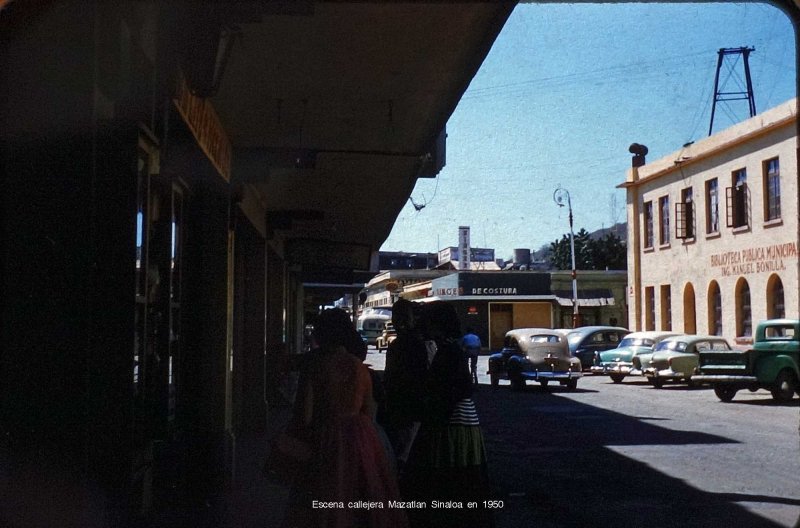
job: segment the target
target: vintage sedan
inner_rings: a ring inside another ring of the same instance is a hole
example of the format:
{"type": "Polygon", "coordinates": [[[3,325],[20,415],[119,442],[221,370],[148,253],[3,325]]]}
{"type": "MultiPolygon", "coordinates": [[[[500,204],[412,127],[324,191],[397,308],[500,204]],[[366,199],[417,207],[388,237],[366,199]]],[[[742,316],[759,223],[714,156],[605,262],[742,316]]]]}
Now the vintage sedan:
{"type": "Polygon", "coordinates": [[[608,375],[614,383],[620,383],[627,375],[641,375],[641,371],[633,369],[633,358],[639,354],[652,352],[655,345],[664,339],[681,334],[673,332],[657,331],[646,331],[630,333],[622,340],[617,348],[599,353],[594,365],[591,369],[592,374],[608,375]]]}
{"type": "Polygon", "coordinates": [[[697,373],[700,351],[729,351],[733,349],[726,339],[718,336],[688,335],[670,337],[663,340],[656,345],[652,353],[640,354],[632,358],[634,370],[639,369],[652,385],[660,389],[666,381],[679,381],[683,380],[692,385],[691,377],[697,373]]]}
{"type": "Polygon", "coordinates": [[[572,356],[580,359],[583,370],[589,370],[593,364],[597,354],[607,350],[617,348],[624,337],[630,333],[629,330],[621,327],[607,326],[586,326],[572,329],[564,329],[560,331],[565,333],[572,356]]]}
{"type": "Polygon", "coordinates": [[[583,375],[580,360],[571,356],[566,338],[562,333],[551,329],[535,328],[514,329],[505,334],[504,347],[499,353],[492,354],[489,358],[489,373],[492,386],[497,387],[500,379],[509,379],[512,389],[519,390],[523,388],[527,380],[537,381],[545,388],[551,381],[557,382],[571,390],[576,388],[578,379],[583,375]]]}

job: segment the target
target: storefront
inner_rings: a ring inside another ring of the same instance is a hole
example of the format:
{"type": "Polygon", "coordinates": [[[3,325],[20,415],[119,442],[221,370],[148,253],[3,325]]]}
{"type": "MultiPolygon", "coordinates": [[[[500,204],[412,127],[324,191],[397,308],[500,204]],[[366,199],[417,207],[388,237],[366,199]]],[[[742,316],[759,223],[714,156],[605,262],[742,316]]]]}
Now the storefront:
{"type": "MultiPolygon", "coordinates": [[[[416,298],[423,302],[440,300],[450,302],[455,306],[464,330],[470,329],[480,337],[483,344],[491,350],[500,349],[506,332],[515,328],[533,327],[556,328],[568,326],[572,312],[572,300],[570,296],[565,297],[559,272],[551,273],[503,271],[499,272],[463,272],[455,273],[430,281],[429,289],[417,284],[407,298],[416,298]],[[428,295],[421,299],[413,294],[426,289],[428,295]]],[[[625,272],[585,272],[584,287],[578,287],[578,306],[586,324],[608,324],[612,319],[622,321],[615,296],[624,298],[625,272]],[[614,289],[597,284],[601,276],[619,286],[614,289]]]]}

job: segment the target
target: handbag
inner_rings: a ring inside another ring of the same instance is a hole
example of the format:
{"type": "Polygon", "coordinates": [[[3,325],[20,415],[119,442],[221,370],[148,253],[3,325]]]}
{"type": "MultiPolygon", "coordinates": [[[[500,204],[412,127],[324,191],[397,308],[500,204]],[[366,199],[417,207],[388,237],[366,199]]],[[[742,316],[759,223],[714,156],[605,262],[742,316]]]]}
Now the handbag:
{"type": "Polygon", "coordinates": [[[284,485],[291,486],[302,480],[304,469],[311,458],[312,451],[309,443],[283,431],[270,442],[270,448],[262,471],[269,479],[284,485]]]}

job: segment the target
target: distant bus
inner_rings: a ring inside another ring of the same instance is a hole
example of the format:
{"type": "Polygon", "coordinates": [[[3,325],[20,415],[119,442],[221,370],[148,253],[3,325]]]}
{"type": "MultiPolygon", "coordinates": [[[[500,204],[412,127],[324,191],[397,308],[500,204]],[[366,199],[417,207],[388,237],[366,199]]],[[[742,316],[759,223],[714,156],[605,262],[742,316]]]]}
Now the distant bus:
{"type": "Polygon", "coordinates": [[[365,308],[362,313],[358,318],[356,327],[360,334],[366,338],[368,345],[375,345],[377,337],[380,336],[385,326],[385,323],[391,321],[392,312],[390,308],[365,308]]]}

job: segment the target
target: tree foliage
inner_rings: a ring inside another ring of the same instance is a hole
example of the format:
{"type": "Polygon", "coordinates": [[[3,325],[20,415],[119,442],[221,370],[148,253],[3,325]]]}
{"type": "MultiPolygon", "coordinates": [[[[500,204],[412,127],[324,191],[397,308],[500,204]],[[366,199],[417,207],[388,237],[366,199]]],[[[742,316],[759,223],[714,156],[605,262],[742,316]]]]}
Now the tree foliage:
{"type": "MultiPolygon", "coordinates": [[[[613,233],[609,232],[599,238],[593,239],[584,228],[574,235],[575,257],[575,267],[579,270],[627,270],[627,251],[625,242],[613,233]]],[[[569,234],[564,234],[560,239],[550,243],[550,264],[552,268],[562,270],[572,270],[569,234]]]]}

